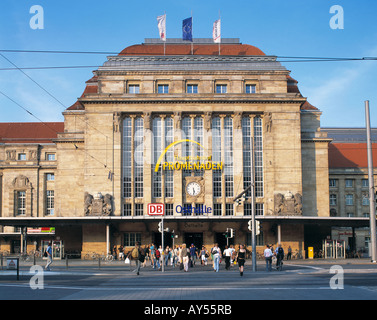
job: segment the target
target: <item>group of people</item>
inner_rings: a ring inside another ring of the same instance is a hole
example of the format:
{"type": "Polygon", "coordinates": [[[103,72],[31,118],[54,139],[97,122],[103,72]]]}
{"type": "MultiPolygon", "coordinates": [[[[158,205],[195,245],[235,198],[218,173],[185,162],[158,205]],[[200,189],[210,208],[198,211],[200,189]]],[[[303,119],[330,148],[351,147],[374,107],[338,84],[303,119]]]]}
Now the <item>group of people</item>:
{"type": "Polygon", "coordinates": [[[123,251],[123,254],[119,255],[119,259],[128,259],[136,261],[136,269],[134,270],[138,276],[141,267],[145,267],[149,262],[153,269],[161,270],[162,264],[166,266],[170,265],[174,267],[179,265],[180,270],[183,270],[188,273],[189,267],[194,267],[197,260],[200,260],[201,265],[207,265],[209,257],[211,257],[214,271],[218,273],[223,256],[225,260],[225,269],[230,271],[230,267],[233,262],[238,263],[240,274],[242,277],[246,256],[246,250],[244,245],[240,245],[237,252],[232,244],[230,247],[226,246],[224,252],[220,249],[217,243],[208,251],[206,247],[203,245],[200,251],[193,243],[189,248],[186,244],[178,245],[173,248],[167,246],[164,251],[160,245],[158,248],[153,243],[143,247],[137,242],[134,248],[126,254],[123,251]]]}
{"type": "MultiPolygon", "coordinates": [[[[279,243],[275,250],[275,252],[272,245],[267,245],[265,250],[264,251],[264,255],[266,263],[266,271],[272,271],[272,258],[275,257],[276,257],[276,267],[280,267],[279,266],[282,262],[284,258],[284,250],[281,245],[280,243],[279,243]]],[[[290,254],[291,252],[291,250],[287,250],[289,251],[290,254]]]]}

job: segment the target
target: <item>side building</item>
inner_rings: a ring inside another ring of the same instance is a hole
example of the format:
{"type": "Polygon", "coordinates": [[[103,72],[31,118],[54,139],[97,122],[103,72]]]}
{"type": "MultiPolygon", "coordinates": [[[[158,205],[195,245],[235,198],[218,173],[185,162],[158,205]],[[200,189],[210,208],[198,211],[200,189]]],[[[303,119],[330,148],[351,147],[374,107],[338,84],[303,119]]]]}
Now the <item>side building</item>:
{"type": "MultiPolygon", "coordinates": [[[[330,216],[335,217],[364,218],[369,218],[370,214],[367,147],[366,140],[366,129],[358,128],[322,128],[332,140],[332,142],[329,147],[329,182],[330,204],[330,216]]],[[[332,233],[332,239],[344,240],[350,252],[357,252],[368,253],[370,238],[369,225],[364,227],[333,228],[332,233]]],[[[371,133],[374,175],[374,186],[377,186],[377,129],[373,128],[371,133]]]]}

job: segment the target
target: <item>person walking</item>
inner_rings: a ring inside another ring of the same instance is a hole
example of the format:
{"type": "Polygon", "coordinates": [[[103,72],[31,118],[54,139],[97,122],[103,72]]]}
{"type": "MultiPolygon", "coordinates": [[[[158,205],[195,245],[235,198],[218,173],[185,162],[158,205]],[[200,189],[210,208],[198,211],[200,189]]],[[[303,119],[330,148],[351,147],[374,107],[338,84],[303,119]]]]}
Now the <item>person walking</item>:
{"type": "Polygon", "coordinates": [[[196,250],[196,246],[195,248],[194,244],[191,244],[190,249],[190,258],[191,262],[190,265],[192,268],[195,264],[197,255],[196,250]]]}
{"type": "Polygon", "coordinates": [[[214,262],[214,268],[215,272],[219,272],[219,268],[220,260],[222,255],[221,254],[221,250],[218,246],[218,243],[216,243],[214,247],[213,247],[211,251],[212,251],[214,262]]]}
{"type": "Polygon", "coordinates": [[[186,244],[182,244],[182,249],[180,255],[181,255],[181,259],[183,264],[183,268],[185,272],[188,272],[188,267],[190,256],[190,251],[186,246],[186,244]]]}
{"type": "Polygon", "coordinates": [[[284,251],[280,243],[279,243],[275,251],[276,256],[277,260],[276,263],[276,267],[278,268],[281,262],[282,260],[283,262],[284,256],[284,251]]]}
{"type": "Polygon", "coordinates": [[[225,268],[226,270],[230,270],[230,263],[232,251],[228,246],[225,246],[225,251],[224,249],[223,255],[225,259],[225,268]]]}
{"type": "Polygon", "coordinates": [[[135,261],[136,265],[136,269],[132,272],[136,272],[137,275],[139,275],[141,265],[142,261],[143,263],[145,258],[144,252],[140,246],[140,242],[136,242],[135,246],[131,251],[128,256],[128,258],[130,258],[135,261]]]}
{"type": "Polygon", "coordinates": [[[287,260],[291,260],[292,250],[291,246],[289,246],[288,248],[287,259],[286,257],[287,260]]]}
{"type": "Polygon", "coordinates": [[[238,263],[240,274],[240,276],[243,276],[244,267],[246,255],[246,251],[244,245],[240,245],[240,248],[237,254],[237,256],[236,258],[238,263]]]}
{"type": "Polygon", "coordinates": [[[264,255],[266,262],[266,271],[272,271],[272,258],[273,254],[271,250],[269,245],[267,245],[265,250],[264,251],[264,255]]]}
{"type": "Polygon", "coordinates": [[[47,263],[45,267],[46,272],[47,271],[51,271],[50,266],[51,265],[53,261],[52,260],[52,242],[50,242],[49,241],[48,246],[46,250],[47,256],[47,263]]]}

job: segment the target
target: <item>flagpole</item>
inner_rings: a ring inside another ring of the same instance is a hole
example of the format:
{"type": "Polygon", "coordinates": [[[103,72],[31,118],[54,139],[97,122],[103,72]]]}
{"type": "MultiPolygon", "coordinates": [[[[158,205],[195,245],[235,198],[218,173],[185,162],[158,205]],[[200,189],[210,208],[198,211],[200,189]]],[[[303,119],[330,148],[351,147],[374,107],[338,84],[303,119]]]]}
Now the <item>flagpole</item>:
{"type": "MultiPolygon", "coordinates": [[[[221,54],[221,38],[220,36],[219,47],[219,57],[221,54]]],[[[219,13],[220,27],[221,25],[221,14],[219,9],[219,13]]],[[[221,36],[221,33],[220,34],[221,36]]]]}
{"type": "MultiPolygon", "coordinates": [[[[166,38],[167,40],[166,36],[166,32],[165,34],[164,49],[164,57],[166,54],[166,38]]],[[[164,11],[165,19],[165,24],[166,24],[166,11],[164,11]]],[[[165,25],[165,29],[166,29],[166,25],[165,25]]]]}
{"type": "MultiPolygon", "coordinates": [[[[192,31],[193,27],[193,18],[192,9],[191,11],[191,20],[192,24],[191,33],[193,36],[193,29],[192,31]]],[[[193,56],[193,39],[192,37],[191,46],[191,53],[193,56]]]]}

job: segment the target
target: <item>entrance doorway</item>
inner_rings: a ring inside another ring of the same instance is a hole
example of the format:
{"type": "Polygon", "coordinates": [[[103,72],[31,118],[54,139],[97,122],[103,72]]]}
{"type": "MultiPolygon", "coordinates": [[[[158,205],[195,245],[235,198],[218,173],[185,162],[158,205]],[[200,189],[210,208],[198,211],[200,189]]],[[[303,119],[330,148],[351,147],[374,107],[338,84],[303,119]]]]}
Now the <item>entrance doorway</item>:
{"type": "MultiPolygon", "coordinates": [[[[171,248],[173,243],[172,234],[171,232],[164,232],[164,245],[165,247],[169,246],[171,248]]],[[[153,235],[154,242],[153,242],[156,248],[159,248],[159,246],[162,246],[162,239],[161,235],[163,235],[159,232],[154,232],[154,237],[153,235]]]]}
{"type": "Polygon", "coordinates": [[[193,244],[197,249],[201,250],[203,243],[203,233],[185,233],[185,243],[187,248],[188,248],[193,244]]]}

